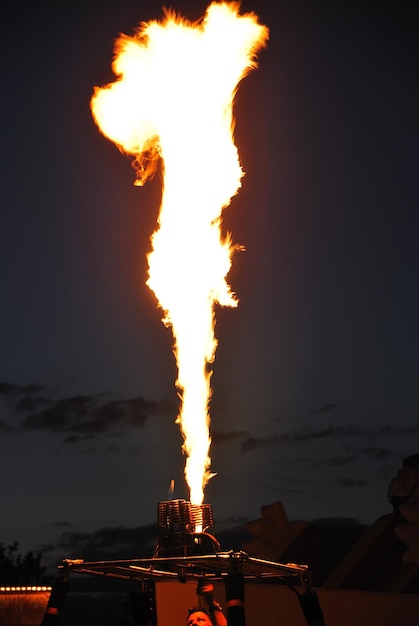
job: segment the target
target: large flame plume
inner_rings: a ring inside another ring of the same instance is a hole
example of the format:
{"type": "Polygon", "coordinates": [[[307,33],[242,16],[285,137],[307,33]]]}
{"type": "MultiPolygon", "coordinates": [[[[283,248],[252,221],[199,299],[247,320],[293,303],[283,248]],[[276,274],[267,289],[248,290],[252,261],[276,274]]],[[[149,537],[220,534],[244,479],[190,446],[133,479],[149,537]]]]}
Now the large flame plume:
{"type": "Polygon", "coordinates": [[[154,292],[164,313],[163,323],[172,327],[178,371],[177,386],[182,400],[178,419],[184,439],[183,449],[186,455],[185,477],[190,490],[190,500],[194,505],[203,503],[204,488],[210,476],[209,436],[210,366],[214,359],[217,342],[214,335],[214,305],[237,306],[237,300],[226,281],[234,248],[229,236],[223,237],[221,230],[221,213],[239,189],[243,173],[233,138],[234,124],[232,109],[238,83],[255,64],[255,54],[267,41],[268,29],[259,23],[255,14],[239,15],[239,3],[211,3],[203,20],[193,24],[169,11],[162,22],[142,23],[132,37],[123,35],[117,40],[112,68],[118,80],[102,88],[96,88],[91,103],[94,118],[102,133],[117,144],[121,150],[133,156],[138,184],[142,185],[155,171],[160,161],[163,175],[163,191],[157,231],[152,235],[152,252],[148,255],[149,269],[148,285],[154,292]]]}

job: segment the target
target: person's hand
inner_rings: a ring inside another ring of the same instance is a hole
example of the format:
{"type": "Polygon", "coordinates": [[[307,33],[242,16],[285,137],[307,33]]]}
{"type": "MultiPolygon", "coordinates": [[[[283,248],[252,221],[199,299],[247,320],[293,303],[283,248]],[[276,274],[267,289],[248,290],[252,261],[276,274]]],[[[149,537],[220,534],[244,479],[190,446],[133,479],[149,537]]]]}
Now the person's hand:
{"type": "Polygon", "coordinates": [[[214,602],[214,587],[212,584],[205,581],[200,581],[199,580],[197,593],[203,596],[209,606],[211,606],[214,602]]]}
{"type": "Polygon", "coordinates": [[[402,558],[405,563],[415,563],[419,565],[419,487],[416,487],[412,495],[412,502],[400,504],[398,509],[400,513],[407,522],[403,523],[395,527],[394,531],[397,537],[407,546],[407,550],[403,554],[402,558]]]}

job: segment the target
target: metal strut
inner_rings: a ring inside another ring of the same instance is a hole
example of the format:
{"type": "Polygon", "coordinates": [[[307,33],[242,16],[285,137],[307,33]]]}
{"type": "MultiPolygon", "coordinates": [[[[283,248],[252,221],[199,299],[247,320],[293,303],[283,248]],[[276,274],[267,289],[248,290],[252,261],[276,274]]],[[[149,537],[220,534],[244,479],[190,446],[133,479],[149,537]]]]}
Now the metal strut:
{"type": "Polygon", "coordinates": [[[308,571],[300,575],[300,579],[305,590],[304,594],[297,594],[301,608],[308,625],[311,626],[327,626],[324,620],[324,618],[317,595],[313,588],[312,583],[311,572],[308,571]]]}

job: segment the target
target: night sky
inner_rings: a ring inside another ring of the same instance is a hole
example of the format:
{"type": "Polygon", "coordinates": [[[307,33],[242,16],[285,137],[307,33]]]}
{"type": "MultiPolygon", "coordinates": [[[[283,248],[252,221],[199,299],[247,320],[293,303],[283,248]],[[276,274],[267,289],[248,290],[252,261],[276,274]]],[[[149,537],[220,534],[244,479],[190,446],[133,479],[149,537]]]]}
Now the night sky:
{"type": "MultiPolygon", "coordinates": [[[[250,0],[242,3],[242,12],[254,10],[271,31],[268,47],[259,54],[259,68],[243,80],[235,103],[236,141],[245,175],[241,190],[224,213],[224,227],[246,251],[237,253],[228,279],[240,302],[238,309],[217,309],[218,348],[212,381],[212,468],[217,474],[205,491],[220,529],[258,517],[261,505],[282,500],[291,519],[346,517],[368,523],[389,510],[386,488],[406,455],[419,452],[418,233],[418,8],[416,2],[374,3],[250,0]]],[[[88,106],[94,88],[115,80],[111,70],[114,40],[143,21],[162,17],[162,5],[154,0],[98,0],[85,3],[21,2],[5,2],[2,50],[1,286],[0,415],[0,466],[3,479],[0,542],[19,541],[24,548],[58,549],[67,558],[92,535],[103,539],[154,528],[157,503],[168,498],[169,481],[176,480],[175,497],[188,497],[184,480],[180,433],[175,421],[178,406],[171,332],[160,323],[162,314],[145,283],[150,237],[156,226],[161,190],[159,174],[143,188],[135,187],[131,161],[99,133],[88,106]]],[[[179,0],[172,7],[193,21],[202,17],[206,2],[179,0]]]]}

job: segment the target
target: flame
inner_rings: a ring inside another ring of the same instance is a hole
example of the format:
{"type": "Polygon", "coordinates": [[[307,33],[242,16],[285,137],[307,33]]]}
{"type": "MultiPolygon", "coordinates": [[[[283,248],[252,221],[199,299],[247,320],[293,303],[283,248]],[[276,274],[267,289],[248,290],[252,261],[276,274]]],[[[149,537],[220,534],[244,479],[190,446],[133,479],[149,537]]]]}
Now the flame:
{"type": "Polygon", "coordinates": [[[193,24],[170,11],[166,11],[165,20],[140,24],[133,38],[123,35],[117,40],[112,68],[118,80],[102,88],[95,88],[91,103],[93,116],[102,133],[118,145],[121,150],[133,156],[139,186],[151,177],[160,162],[163,176],[163,191],[157,231],[151,236],[152,252],[148,255],[149,273],[147,284],[157,297],[164,314],[163,322],[172,328],[178,371],[176,384],[182,399],[178,419],[184,439],[183,449],[186,455],[185,475],[193,505],[202,503],[205,485],[211,476],[209,450],[211,441],[209,433],[210,369],[216,350],[214,304],[235,307],[238,302],[226,281],[234,248],[230,236],[223,237],[221,230],[221,213],[241,186],[242,170],[233,137],[234,123],[232,109],[238,83],[255,65],[256,52],[267,42],[268,30],[253,13],[239,15],[239,3],[215,2],[209,6],[203,20],[193,24]]]}

